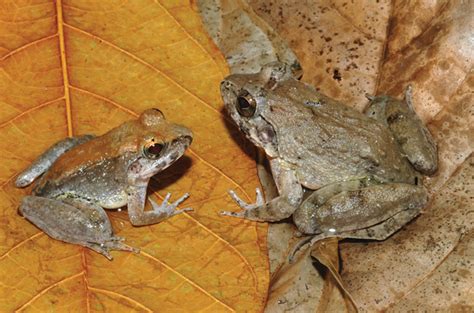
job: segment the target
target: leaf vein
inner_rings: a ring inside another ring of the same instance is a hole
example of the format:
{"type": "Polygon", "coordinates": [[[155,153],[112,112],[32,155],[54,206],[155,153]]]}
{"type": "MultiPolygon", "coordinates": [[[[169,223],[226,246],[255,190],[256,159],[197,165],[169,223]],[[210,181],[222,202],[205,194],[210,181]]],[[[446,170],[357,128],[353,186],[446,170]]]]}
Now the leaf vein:
{"type": "Polygon", "coordinates": [[[43,37],[27,43],[21,46],[16,48],[0,58],[0,61],[4,61],[6,59],[14,55],[19,52],[24,50],[34,45],[55,37],[59,35],[56,32],[55,34],[43,37]]]}
{"type": "Polygon", "coordinates": [[[207,291],[192,280],[171,267],[159,259],[141,250],[141,254],[159,263],[166,268],[180,277],[205,294],[216,302],[233,312],[235,312],[235,310],[230,307],[226,304],[217,298],[215,297],[207,291]]]}
{"type": "Polygon", "coordinates": [[[215,64],[222,76],[226,75],[222,72],[221,68],[213,57],[196,38],[189,33],[178,21],[171,13],[168,9],[161,4],[158,0],[153,1],[163,10],[164,10],[169,17],[174,21],[176,26],[184,32],[199,48],[202,51],[211,58],[214,64],[215,64]]]}
{"type": "Polygon", "coordinates": [[[25,239],[12,247],[1,256],[0,257],[0,261],[7,257],[13,251],[17,249],[29,241],[30,241],[44,234],[43,232],[39,232],[25,239]]]}
{"type": "Polygon", "coordinates": [[[64,97],[60,97],[37,105],[31,108],[30,108],[23,112],[9,119],[1,124],[0,123],[0,128],[2,128],[20,118],[25,115],[30,113],[41,108],[51,104],[53,103],[64,99],[64,97]]]}
{"type": "Polygon", "coordinates": [[[76,31],[92,38],[100,40],[102,43],[107,45],[126,55],[136,61],[154,71],[159,74],[174,85],[180,89],[185,93],[191,96],[197,100],[202,104],[220,115],[222,115],[217,109],[210,105],[198,96],[173,79],[167,74],[160,70],[156,67],[130,52],[120,47],[109,41],[87,31],[81,29],[77,27],[64,23],[64,26],[74,31],[76,31]]]}
{"type": "Polygon", "coordinates": [[[101,288],[93,287],[89,287],[89,290],[94,291],[100,293],[106,294],[110,296],[115,296],[122,299],[126,300],[130,302],[149,312],[153,312],[153,310],[147,307],[141,303],[134,299],[128,296],[122,294],[115,291],[108,290],[101,288]]]}
{"type": "Polygon", "coordinates": [[[22,306],[15,310],[15,312],[18,312],[23,310],[24,309],[32,303],[50,290],[68,281],[76,278],[84,274],[84,272],[81,272],[74,275],[65,278],[50,285],[51,286],[46,287],[43,289],[36,295],[22,305],[22,306]]]}
{"type": "Polygon", "coordinates": [[[66,55],[66,51],[64,31],[63,25],[64,25],[63,15],[62,8],[62,0],[57,0],[56,4],[57,22],[58,33],[59,37],[60,59],[61,63],[63,80],[64,90],[64,96],[66,104],[66,117],[67,121],[68,137],[73,135],[72,123],[71,108],[71,101],[69,91],[69,80],[67,64],[66,55]]]}

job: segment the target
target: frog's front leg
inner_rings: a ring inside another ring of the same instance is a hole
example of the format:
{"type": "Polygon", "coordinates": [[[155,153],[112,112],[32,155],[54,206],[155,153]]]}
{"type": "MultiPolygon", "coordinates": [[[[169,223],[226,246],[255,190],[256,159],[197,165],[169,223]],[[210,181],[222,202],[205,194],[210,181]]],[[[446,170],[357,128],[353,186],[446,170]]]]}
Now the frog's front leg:
{"type": "Polygon", "coordinates": [[[423,124],[414,111],[412,89],[409,85],[405,92],[405,99],[401,101],[388,96],[380,96],[372,98],[370,103],[366,111],[366,115],[378,120],[387,125],[406,156],[415,169],[424,174],[429,175],[433,174],[437,170],[438,162],[436,145],[429,131],[423,124]]]}
{"type": "Polygon", "coordinates": [[[428,200],[426,190],[422,187],[414,185],[399,183],[369,185],[359,189],[356,181],[348,181],[324,187],[316,191],[305,200],[294,215],[294,221],[300,231],[307,234],[323,234],[352,239],[351,232],[372,228],[378,231],[370,236],[360,237],[364,232],[353,233],[359,238],[383,240],[408,222],[402,216],[415,217],[428,200]],[[398,224],[394,227],[378,227],[379,224],[390,223],[403,220],[403,224],[398,224]]]}
{"type": "Polygon", "coordinates": [[[129,187],[128,194],[128,213],[131,223],[135,226],[139,226],[155,224],[175,215],[188,211],[192,211],[192,208],[187,208],[176,210],[179,205],[189,197],[189,194],[187,193],[173,203],[169,203],[168,201],[171,195],[170,193],[167,194],[161,205],[159,205],[150,199],[148,200],[151,202],[153,210],[144,212],[146,199],[147,199],[146,195],[148,182],[146,184],[142,184],[129,187]]]}
{"type": "Polygon", "coordinates": [[[29,185],[38,177],[47,171],[56,160],[63,154],[74,147],[78,145],[86,142],[90,140],[95,137],[92,135],[83,135],[85,136],[74,137],[70,137],[62,140],[58,142],[49,148],[34,161],[30,166],[17,176],[15,183],[16,187],[25,187],[29,185]]]}
{"type": "Polygon", "coordinates": [[[269,222],[279,221],[286,218],[290,217],[302,201],[303,195],[303,189],[301,185],[298,181],[295,172],[281,163],[275,159],[270,161],[273,176],[277,185],[279,196],[264,204],[263,196],[257,187],[257,200],[255,204],[247,204],[236,195],[234,191],[230,190],[230,195],[238,204],[244,210],[239,212],[232,212],[224,211],[220,213],[223,215],[243,218],[256,221],[269,222]]]}
{"type": "Polygon", "coordinates": [[[95,204],[84,200],[74,198],[52,199],[35,196],[26,196],[23,199],[19,209],[20,213],[31,222],[50,236],[55,239],[70,243],[77,244],[88,247],[112,260],[109,250],[121,250],[138,252],[139,250],[122,243],[123,239],[119,237],[114,236],[110,222],[104,210],[95,204]]]}

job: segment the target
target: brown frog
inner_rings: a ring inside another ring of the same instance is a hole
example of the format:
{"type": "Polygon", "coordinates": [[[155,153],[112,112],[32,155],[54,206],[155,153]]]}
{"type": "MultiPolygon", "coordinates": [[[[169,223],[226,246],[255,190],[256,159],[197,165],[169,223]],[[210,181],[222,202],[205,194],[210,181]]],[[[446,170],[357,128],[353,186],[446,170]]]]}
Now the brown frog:
{"type": "Polygon", "coordinates": [[[53,238],[67,242],[82,245],[92,249],[111,259],[109,249],[139,251],[121,242],[122,238],[114,236],[109,219],[103,209],[113,209],[127,205],[130,222],[136,226],[158,223],[170,217],[192,209],[175,210],[188,197],[187,193],[173,203],[169,203],[169,193],[160,206],[150,199],[153,211],[144,211],[147,186],[151,177],[165,169],[181,157],[192,141],[192,133],[188,128],[166,121],[162,112],[157,109],[150,109],[143,112],[138,119],[129,121],[113,129],[101,136],[96,137],[89,135],[65,139],[52,146],[29,167],[16,178],[16,187],[24,187],[36,180],[31,197],[27,196],[23,199],[19,209],[22,215],[53,238]]]}
{"type": "Polygon", "coordinates": [[[318,92],[313,87],[295,79],[287,65],[277,62],[265,65],[259,73],[230,75],[221,83],[221,91],[227,112],[249,140],[266,152],[279,194],[275,199],[265,202],[258,188],[256,204],[246,204],[231,190],[231,197],[245,210],[238,212],[221,212],[225,215],[265,222],[279,221],[292,216],[294,222],[301,233],[315,235],[319,239],[327,237],[359,238],[384,240],[416,216],[427,202],[427,193],[422,184],[422,174],[433,174],[437,167],[437,151],[430,134],[412,108],[411,89],[407,89],[405,100],[400,101],[387,96],[373,97],[365,115],[318,92]]]}

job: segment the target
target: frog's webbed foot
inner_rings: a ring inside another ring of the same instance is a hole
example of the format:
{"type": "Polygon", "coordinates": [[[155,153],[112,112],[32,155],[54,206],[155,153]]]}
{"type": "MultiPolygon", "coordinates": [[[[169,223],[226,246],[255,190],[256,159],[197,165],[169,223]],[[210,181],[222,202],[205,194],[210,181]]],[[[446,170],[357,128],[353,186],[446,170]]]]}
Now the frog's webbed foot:
{"type": "Polygon", "coordinates": [[[110,250],[116,250],[127,251],[135,253],[140,253],[140,249],[132,247],[122,242],[126,239],[120,237],[115,236],[102,243],[88,242],[83,245],[105,256],[107,259],[112,260],[113,258],[110,253],[110,250]]]}
{"type": "Polygon", "coordinates": [[[229,194],[231,198],[244,210],[239,212],[221,211],[220,214],[225,216],[229,216],[243,218],[247,218],[249,217],[245,214],[248,212],[256,209],[265,205],[264,201],[263,196],[259,188],[256,188],[256,202],[253,204],[249,204],[244,201],[238,196],[237,195],[234,190],[229,190],[229,194]]]}

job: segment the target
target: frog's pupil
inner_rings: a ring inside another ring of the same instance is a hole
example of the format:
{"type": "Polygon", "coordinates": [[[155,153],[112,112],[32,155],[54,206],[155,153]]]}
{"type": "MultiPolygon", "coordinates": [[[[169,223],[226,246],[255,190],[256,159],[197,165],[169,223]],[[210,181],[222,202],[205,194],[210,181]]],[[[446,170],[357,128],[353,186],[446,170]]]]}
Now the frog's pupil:
{"type": "Polygon", "coordinates": [[[248,109],[250,107],[250,103],[243,97],[238,97],[237,99],[239,106],[242,110],[248,109]]]}
{"type": "Polygon", "coordinates": [[[163,145],[159,144],[154,144],[148,147],[148,153],[149,153],[156,156],[160,154],[163,148],[163,145]]]}

